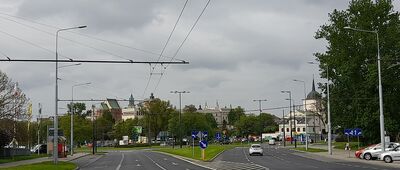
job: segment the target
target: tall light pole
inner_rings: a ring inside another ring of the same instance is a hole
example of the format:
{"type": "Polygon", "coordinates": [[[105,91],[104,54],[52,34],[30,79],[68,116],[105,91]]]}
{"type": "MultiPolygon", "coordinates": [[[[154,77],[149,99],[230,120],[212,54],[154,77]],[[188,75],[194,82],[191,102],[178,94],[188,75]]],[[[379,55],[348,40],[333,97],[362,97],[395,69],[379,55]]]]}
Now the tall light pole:
{"type": "Polygon", "coordinates": [[[384,123],[383,104],[382,82],[381,79],[381,68],[380,59],[381,61],[380,54],[379,35],[377,30],[372,30],[374,31],[368,30],[359,29],[348,27],[344,27],[344,29],[347,29],[355,31],[363,32],[372,33],[376,34],[377,46],[377,61],[378,69],[379,93],[379,103],[380,121],[380,128],[381,142],[381,146],[383,152],[385,149],[385,144],[384,123]]]}
{"type": "Polygon", "coordinates": [[[77,27],[73,27],[61,29],[57,30],[56,33],[55,51],[56,55],[56,70],[55,81],[56,79],[55,88],[55,109],[54,124],[54,128],[53,154],[53,160],[54,164],[57,164],[58,162],[58,38],[59,32],[74,29],[79,29],[86,28],[86,26],[79,26],[77,27]]]}
{"type": "Polygon", "coordinates": [[[306,97],[306,85],[305,81],[301,80],[294,79],[293,81],[297,82],[301,82],[303,83],[304,91],[304,104],[305,120],[305,138],[306,150],[308,150],[308,143],[307,128],[308,123],[307,120],[307,107],[306,100],[307,102],[306,97]]]}
{"type": "Polygon", "coordinates": [[[289,95],[289,111],[290,115],[289,120],[290,132],[291,140],[291,144],[293,144],[293,138],[292,129],[293,131],[292,126],[292,119],[291,121],[292,116],[292,112],[291,107],[292,107],[291,100],[292,102],[291,95],[291,91],[281,91],[281,93],[288,93],[289,95]]]}
{"type": "Polygon", "coordinates": [[[181,103],[181,97],[182,93],[191,93],[188,91],[172,91],[169,93],[179,94],[179,104],[180,108],[179,115],[179,138],[180,148],[182,148],[182,133],[181,135],[182,130],[180,129],[182,129],[181,126],[181,116],[182,112],[181,103]]]}
{"type": "Polygon", "coordinates": [[[262,113],[262,109],[261,104],[262,101],[267,101],[267,99],[256,99],[252,101],[255,102],[257,101],[259,104],[259,109],[260,115],[262,113]]]}
{"type": "Polygon", "coordinates": [[[71,99],[72,97],[70,108],[71,106],[71,128],[70,132],[71,130],[70,137],[70,142],[71,156],[73,156],[73,145],[74,147],[73,140],[74,139],[73,136],[74,129],[73,126],[74,126],[73,122],[74,118],[73,117],[75,109],[74,108],[74,87],[86,85],[92,84],[89,82],[87,83],[76,84],[72,86],[72,90],[71,99]]]}
{"type": "MultiPolygon", "coordinates": [[[[327,104],[328,120],[328,151],[329,155],[332,155],[332,136],[331,121],[330,104],[330,94],[329,77],[329,66],[327,63],[326,67],[327,77],[326,75],[327,83],[327,104]]],[[[311,62],[307,62],[310,64],[317,64],[319,63],[311,62]]],[[[315,123],[315,120],[314,121],[315,123]]]]}

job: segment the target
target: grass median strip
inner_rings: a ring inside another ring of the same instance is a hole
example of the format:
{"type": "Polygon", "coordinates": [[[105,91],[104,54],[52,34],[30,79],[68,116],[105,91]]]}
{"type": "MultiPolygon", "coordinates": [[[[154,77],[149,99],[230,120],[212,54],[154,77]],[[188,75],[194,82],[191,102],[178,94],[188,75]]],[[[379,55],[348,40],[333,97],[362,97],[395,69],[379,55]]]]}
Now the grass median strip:
{"type": "Polygon", "coordinates": [[[308,148],[306,151],[305,147],[300,147],[296,148],[293,148],[293,150],[303,151],[308,152],[326,152],[328,151],[324,149],[312,148],[308,148]]]}
{"type": "Polygon", "coordinates": [[[17,166],[16,167],[4,168],[4,170],[72,170],[76,169],[77,166],[73,163],[69,162],[61,162],[61,161],[56,165],[52,164],[54,163],[49,161],[47,162],[37,163],[33,164],[17,166]]]}
{"type": "MultiPolygon", "coordinates": [[[[159,151],[168,153],[181,156],[198,160],[202,160],[201,154],[201,150],[199,146],[195,146],[194,149],[194,157],[193,154],[193,150],[192,146],[188,147],[189,146],[182,147],[184,148],[179,148],[179,145],[178,147],[172,148],[162,148],[156,149],[159,151]]],[[[217,144],[213,145],[209,145],[205,150],[205,161],[208,161],[215,157],[218,154],[225,150],[231,149],[235,147],[242,146],[248,146],[246,145],[220,145],[217,144]]]]}
{"type": "Polygon", "coordinates": [[[0,158],[0,164],[6,163],[19,161],[24,160],[34,159],[42,157],[46,157],[49,155],[45,154],[41,154],[39,155],[35,154],[31,154],[31,155],[18,156],[14,156],[14,158],[9,157],[7,158],[0,158]]]}

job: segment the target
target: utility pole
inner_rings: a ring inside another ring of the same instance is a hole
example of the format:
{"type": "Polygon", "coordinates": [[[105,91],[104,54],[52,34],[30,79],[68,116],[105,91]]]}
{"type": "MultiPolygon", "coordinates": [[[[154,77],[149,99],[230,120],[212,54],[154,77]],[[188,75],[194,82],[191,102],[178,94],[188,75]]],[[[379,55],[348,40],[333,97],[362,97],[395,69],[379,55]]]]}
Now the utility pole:
{"type": "Polygon", "coordinates": [[[263,101],[267,101],[267,99],[256,99],[252,101],[254,102],[258,101],[259,103],[259,112],[261,115],[262,111],[261,102],[263,101]]]}
{"type": "Polygon", "coordinates": [[[92,105],[92,129],[93,127],[92,133],[93,137],[92,138],[92,153],[94,156],[95,152],[95,148],[96,144],[94,143],[96,143],[95,136],[95,127],[94,122],[95,118],[94,117],[95,111],[95,107],[96,106],[92,105]]]}
{"type": "Polygon", "coordinates": [[[292,99],[291,95],[291,91],[281,91],[281,93],[288,93],[289,95],[289,99],[285,99],[288,100],[289,100],[289,108],[290,116],[289,120],[290,128],[291,144],[293,144],[293,135],[292,130],[293,132],[292,126],[292,122],[291,124],[292,120],[291,121],[292,117],[292,112],[291,108],[292,104],[291,103],[292,99]]]}
{"type": "Polygon", "coordinates": [[[297,135],[296,122],[295,107],[295,103],[293,99],[293,121],[295,133],[295,140],[294,138],[295,144],[295,148],[297,148],[297,140],[296,133],[297,135]]]}
{"type": "Polygon", "coordinates": [[[286,125],[284,114],[284,110],[282,110],[282,114],[283,124],[283,144],[285,148],[286,144],[286,138],[285,133],[286,129],[285,128],[285,123],[286,125]]]}
{"type": "MultiPolygon", "coordinates": [[[[39,108],[38,113],[38,121],[37,119],[38,123],[37,138],[37,143],[39,147],[40,141],[40,129],[41,115],[42,107],[40,102],[38,105],[39,108]]],[[[40,155],[40,146],[38,149],[38,155],[40,155]]]]}
{"type": "Polygon", "coordinates": [[[179,133],[178,131],[179,135],[179,138],[180,148],[182,148],[182,136],[181,117],[182,111],[181,102],[182,104],[181,99],[182,92],[183,93],[191,93],[188,91],[172,91],[169,93],[179,94],[179,108],[180,106],[179,115],[179,133]]]}

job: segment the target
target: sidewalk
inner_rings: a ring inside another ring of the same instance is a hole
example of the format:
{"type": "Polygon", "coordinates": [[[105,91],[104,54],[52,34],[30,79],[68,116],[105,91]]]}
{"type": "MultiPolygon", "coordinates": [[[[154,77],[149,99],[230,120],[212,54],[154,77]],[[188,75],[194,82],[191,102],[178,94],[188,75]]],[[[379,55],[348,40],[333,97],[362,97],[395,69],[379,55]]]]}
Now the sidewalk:
{"type": "MultiPolygon", "coordinates": [[[[13,162],[8,163],[0,164],[0,169],[3,168],[5,168],[17,166],[31,164],[43,162],[49,161],[53,161],[53,158],[51,157],[41,157],[43,158],[39,158],[33,159],[25,160],[13,162]]],[[[57,160],[62,161],[68,162],[79,158],[85,156],[89,154],[87,153],[76,153],[72,156],[68,155],[67,158],[60,158],[57,160]]]]}
{"type": "MultiPolygon", "coordinates": [[[[315,153],[307,152],[298,153],[295,155],[297,155],[317,160],[327,162],[332,160],[333,159],[337,161],[354,162],[376,165],[384,166],[394,168],[400,168],[400,161],[395,161],[392,163],[385,163],[384,161],[376,160],[371,160],[369,161],[361,159],[355,157],[355,152],[354,150],[350,151],[348,151],[340,149],[333,149],[332,151],[332,155],[330,155],[326,152],[313,152],[315,153]]],[[[310,148],[315,148],[328,150],[328,149],[327,145],[309,145],[310,148]]]]}

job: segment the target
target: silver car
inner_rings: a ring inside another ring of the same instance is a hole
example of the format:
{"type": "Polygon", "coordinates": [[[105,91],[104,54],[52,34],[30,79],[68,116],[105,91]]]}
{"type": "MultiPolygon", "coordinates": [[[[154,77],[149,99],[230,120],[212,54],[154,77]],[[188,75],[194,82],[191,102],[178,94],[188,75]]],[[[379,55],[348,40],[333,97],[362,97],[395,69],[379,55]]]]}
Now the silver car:
{"type": "Polygon", "coordinates": [[[397,146],[397,147],[389,151],[383,153],[378,156],[378,160],[383,160],[387,163],[392,163],[393,161],[400,160],[400,146],[397,146]]]}
{"type": "Polygon", "coordinates": [[[399,143],[390,142],[385,144],[385,151],[382,151],[381,146],[381,144],[378,144],[372,147],[366,148],[362,154],[361,153],[360,158],[362,158],[368,160],[374,159],[378,158],[379,155],[386,151],[388,151],[400,145],[399,143]]]}

